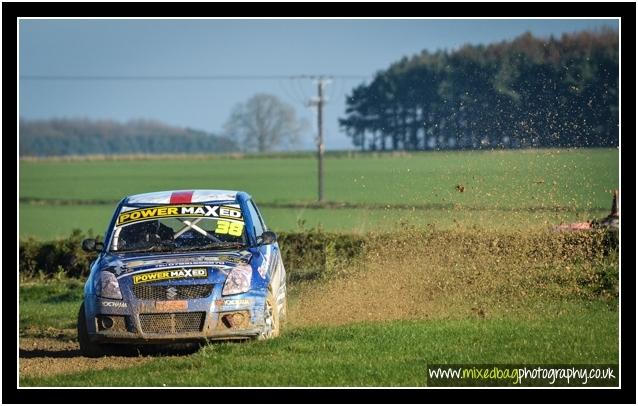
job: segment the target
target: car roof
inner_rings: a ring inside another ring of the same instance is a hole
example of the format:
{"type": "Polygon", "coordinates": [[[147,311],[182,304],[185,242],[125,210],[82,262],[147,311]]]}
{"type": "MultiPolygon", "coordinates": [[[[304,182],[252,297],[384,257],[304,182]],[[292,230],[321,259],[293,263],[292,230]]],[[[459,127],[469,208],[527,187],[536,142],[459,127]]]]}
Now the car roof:
{"type": "Polygon", "coordinates": [[[133,195],[126,197],[124,203],[146,204],[150,203],[155,204],[176,204],[199,203],[217,201],[232,201],[236,200],[238,194],[243,192],[239,191],[202,189],[196,190],[183,190],[163,191],[139,194],[133,195]]]}

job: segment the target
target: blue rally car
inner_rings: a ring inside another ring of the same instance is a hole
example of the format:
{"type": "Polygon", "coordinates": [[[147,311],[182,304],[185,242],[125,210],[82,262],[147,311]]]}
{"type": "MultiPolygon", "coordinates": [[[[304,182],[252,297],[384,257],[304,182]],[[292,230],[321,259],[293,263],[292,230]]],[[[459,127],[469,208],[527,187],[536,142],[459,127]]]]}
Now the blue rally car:
{"type": "Polygon", "coordinates": [[[102,244],[91,238],[82,242],[84,251],[99,251],[84,289],[84,300],[78,315],[78,337],[82,353],[87,356],[99,356],[107,353],[112,344],[158,344],[244,338],[269,339],[277,336],[286,317],[286,275],[275,233],[268,230],[256,205],[247,193],[222,190],[194,190],[147,193],[126,197],[118,205],[102,244]]]}

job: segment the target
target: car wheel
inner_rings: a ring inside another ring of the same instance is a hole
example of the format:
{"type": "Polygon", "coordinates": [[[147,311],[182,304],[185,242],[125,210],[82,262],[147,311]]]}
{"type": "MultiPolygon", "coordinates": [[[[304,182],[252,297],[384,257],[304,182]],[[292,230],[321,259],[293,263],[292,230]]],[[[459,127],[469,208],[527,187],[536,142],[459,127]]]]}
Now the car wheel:
{"type": "Polygon", "coordinates": [[[107,355],[108,352],[106,347],[97,343],[91,342],[89,339],[87,328],[85,312],[84,303],[83,303],[80,308],[78,315],[77,325],[78,339],[81,353],[85,356],[93,358],[102,356],[107,355]]]}
{"type": "Polygon", "coordinates": [[[258,337],[258,339],[263,340],[274,338],[279,336],[280,331],[280,327],[279,312],[277,308],[277,304],[275,296],[273,294],[271,289],[269,288],[267,297],[265,302],[264,313],[264,326],[261,333],[258,337]]]}

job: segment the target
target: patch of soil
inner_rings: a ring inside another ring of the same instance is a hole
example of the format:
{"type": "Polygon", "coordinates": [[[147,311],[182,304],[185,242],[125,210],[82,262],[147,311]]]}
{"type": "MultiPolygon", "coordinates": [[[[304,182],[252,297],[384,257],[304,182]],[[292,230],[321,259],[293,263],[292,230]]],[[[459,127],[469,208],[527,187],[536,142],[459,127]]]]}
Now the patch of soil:
{"type": "Polygon", "coordinates": [[[21,377],[42,377],[60,374],[65,374],[93,370],[124,368],[149,362],[152,358],[147,356],[110,356],[99,358],[87,358],[82,356],[77,341],[52,338],[30,337],[21,337],[19,352],[19,372],[21,377]]]}

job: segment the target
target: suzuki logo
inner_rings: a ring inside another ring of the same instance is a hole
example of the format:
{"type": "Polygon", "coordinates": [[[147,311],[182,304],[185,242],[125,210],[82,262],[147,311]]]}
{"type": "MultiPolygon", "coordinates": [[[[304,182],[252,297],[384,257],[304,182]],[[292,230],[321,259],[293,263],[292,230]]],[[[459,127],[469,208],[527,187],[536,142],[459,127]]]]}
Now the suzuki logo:
{"type": "Polygon", "coordinates": [[[166,289],[166,293],[167,299],[174,299],[177,295],[178,292],[176,288],[174,287],[170,287],[166,289]]]}

